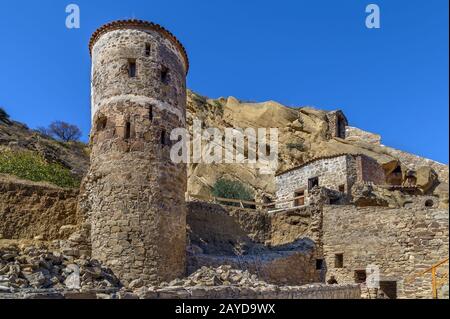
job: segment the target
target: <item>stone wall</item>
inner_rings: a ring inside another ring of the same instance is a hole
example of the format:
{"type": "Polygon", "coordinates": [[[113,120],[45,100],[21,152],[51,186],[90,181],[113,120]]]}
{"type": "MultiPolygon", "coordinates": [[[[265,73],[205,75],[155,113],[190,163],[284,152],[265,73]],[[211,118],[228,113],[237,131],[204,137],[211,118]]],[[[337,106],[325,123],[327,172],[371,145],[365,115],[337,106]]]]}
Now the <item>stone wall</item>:
{"type": "Polygon", "coordinates": [[[293,286],[266,288],[248,288],[228,286],[206,287],[193,287],[189,288],[177,287],[170,287],[147,292],[145,298],[148,299],[361,299],[361,291],[359,285],[325,285],[317,284],[315,285],[293,286]]]}
{"type": "Polygon", "coordinates": [[[369,157],[364,155],[356,156],[357,174],[357,182],[369,182],[373,183],[377,185],[384,185],[386,181],[385,173],[383,169],[375,159],[369,157]]]}
{"type": "Polygon", "coordinates": [[[59,239],[65,239],[70,233],[60,231],[63,226],[80,224],[82,222],[77,215],[77,202],[78,190],[64,189],[53,186],[47,184],[35,183],[28,181],[21,181],[13,178],[0,176],[0,239],[33,239],[36,237],[49,241],[59,239]]]}
{"type": "Polygon", "coordinates": [[[224,265],[231,266],[233,269],[246,270],[253,274],[257,275],[259,279],[271,284],[284,285],[302,285],[310,283],[314,283],[323,282],[322,277],[322,271],[316,269],[316,254],[314,246],[308,246],[297,250],[291,251],[269,251],[257,253],[252,255],[238,256],[194,255],[189,257],[188,268],[188,274],[191,274],[202,267],[218,267],[224,265]]]}
{"type": "Polygon", "coordinates": [[[101,35],[95,34],[91,42],[92,56],[92,109],[93,125],[91,131],[91,142],[92,146],[90,170],[84,182],[86,204],[91,223],[92,256],[111,268],[125,286],[136,279],[140,279],[146,284],[154,284],[184,276],[186,253],[186,211],[185,196],[187,181],[186,165],[173,163],[170,158],[171,141],[170,136],[171,130],[186,126],[186,79],[187,65],[179,46],[168,33],[152,27],[147,23],[132,21],[123,21],[102,29],[101,35]]]}
{"type": "Polygon", "coordinates": [[[407,208],[393,209],[379,207],[361,208],[356,208],[352,206],[325,206],[323,214],[323,234],[324,252],[326,263],[327,278],[334,276],[339,283],[350,283],[355,282],[355,270],[365,270],[368,265],[373,264],[379,266],[382,282],[396,282],[397,288],[397,297],[402,298],[431,298],[431,280],[429,275],[421,277],[409,283],[404,281],[409,277],[432,266],[449,255],[448,235],[449,231],[449,215],[448,210],[424,207],[421,197],[417,197],[416,201],[407,208]],[[335,262],[336,254],[343,254],[343,268],[336,268],[335,262]]]}
{"type": "Polygon", "coordinates": [[[224,206],[216,204],[203,202],[188,202],[187,221],[191,243],[200,246],[204,253],[213,254],[221,253],[233,255],[246,244],[248,249],[255,244],[261,244],[272,247],[289,244],[301,239],[308,239],[314,242],[320,241],[321,221],[320,209],[314,206],[299,207],[274,213],[263,211],[230,206],[224,206]]]}
{"type": "Polygon", "coordinates": [[[320,241],[321,219],[316,207],[312,206],[304,207],[276,213],[225,206],[201,202],[189,202],[188,207],[187,222],[189,231],[190,245],[187,268],[189,275],[204,266],[217,267],[221,265],[229,265],[237,269],[247,270],[268,282],[278,284],[303,284],[324,281],[323,269],[317,269],[317,260],[323,258],[320,241]]]}

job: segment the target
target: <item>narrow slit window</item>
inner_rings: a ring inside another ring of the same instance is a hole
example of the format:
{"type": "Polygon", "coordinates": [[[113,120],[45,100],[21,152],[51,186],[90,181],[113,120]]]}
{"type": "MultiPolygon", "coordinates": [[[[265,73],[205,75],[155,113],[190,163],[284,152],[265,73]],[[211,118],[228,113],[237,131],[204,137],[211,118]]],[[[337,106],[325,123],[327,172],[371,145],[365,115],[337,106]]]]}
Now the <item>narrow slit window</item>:
{"type": "Polygon", "coordinates": [[[129,77],[133,78],[136,77],[137,68],[136,65],[136,60],[129,60],[128,65],[129,77]]]}
{"type": "Polygon", "coordinates": [[[131,123],[129,122],[127,122],[125,126],[125,139],[129,139],[131,136],[131,123]]]}
{"type": "Polygon", "coordinates": [[[150,56],[151,52],[151,45],[148,43],[146,43],[145,48],[145,54],[147,57],[150,56]]]}
{"type": "Polygon", "coordinates": [[[154,117],[153,114],[153,106],[150,106],[149,108],[149,112],[148,117],[149,115],[149,119],[152,123],[154,117]]]}
{"type": "Polygon", "coordinates": [[[161,82],[165,84],[168,84],[169,80],[169,69],[167,67],[163,66],[161,69],[161,82]]]}
{"type": "Polygon", "coordinates": [[[163,129],[161,132],[161,144],[162,146],[166,146],[167,142],[167,138],[165,129],[164,131],[163,129]]]}

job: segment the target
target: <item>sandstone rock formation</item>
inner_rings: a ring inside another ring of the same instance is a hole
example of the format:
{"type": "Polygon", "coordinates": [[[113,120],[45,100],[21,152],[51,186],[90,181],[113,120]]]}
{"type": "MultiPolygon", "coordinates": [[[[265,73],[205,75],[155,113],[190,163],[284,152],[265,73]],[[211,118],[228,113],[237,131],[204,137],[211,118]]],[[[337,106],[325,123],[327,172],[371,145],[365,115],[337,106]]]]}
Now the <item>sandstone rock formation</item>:
{"type": "MultiPolygon", "coordinates": [[[[402,172],[398,178],[401,185],[405,172],[409,169],[417,170],[421,167],[418,185],[423,187],[424,191],[428,191],[437,176],[441,182],[448,182],[448,166],[382,145],[380,136],[351,127],[347,127],[347,139],[330,136],[327,112],[310,107],[291,108],[272,101],[260,103],[250,103],[240,101],[233,97],[214,99],[203,97],[189,90],[187,104],[188,118],[187,123],[192,132],[192,126],[195,119],[202,121],[204,128],[213,127],[223,130],[228,127],[241,128],[279,128],[279,172],[302,164],[314,158],[346,153],[353,154],[364,154],[377,160],[383,167],[387,176],[393,173],[400,167],[402,172]],[[421,168],[427,166],[431,169],[421,168]],[[430,171],[434,170],[436,174],[430,171]]],[[[209,197],[211,188],[215,181],[220,178],[225,178],[238,180],[250,186],[255,193],[257,200],[267,196],[273,199],[275,191],[275,181],[273,175],[261,174],[259,165],[227,164],[190,164],[188,172],[188,192],[209,197]]]]}

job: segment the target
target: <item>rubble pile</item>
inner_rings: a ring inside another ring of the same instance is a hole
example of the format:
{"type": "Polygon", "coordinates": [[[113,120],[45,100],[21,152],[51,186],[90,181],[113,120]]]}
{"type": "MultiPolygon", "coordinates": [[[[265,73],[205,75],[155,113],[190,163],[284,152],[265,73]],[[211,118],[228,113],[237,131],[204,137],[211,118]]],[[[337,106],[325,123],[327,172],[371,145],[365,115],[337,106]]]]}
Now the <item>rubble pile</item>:
{"type": "Polygon", "coordinates": [[[102,266],[98,261],[89,258],[85,256],[77,257],[65,255],[58,252],[53,252],[45,248],[32,246],[20,248],[17,246],[10,246],[8,247],[0,248],[0,292],[6,293],[24,289],[45,289],[68,290],[106,289],[119,287],[119,281],[110,270],[102,266]]]}
{"type": "Polygon", "coordinates": [[[254,288],[265,286],[273,286],[259,279],[256,275],[246,271],[234,269],[230,266],[224,265],[216,268],[210,267],[202,267],[188,277],[183,279],[178,279],[174,280],[169,283],[163,283],[160,287],[191,287],[200,286],[204,287],[219,286],[232,286],[254,288]]]}

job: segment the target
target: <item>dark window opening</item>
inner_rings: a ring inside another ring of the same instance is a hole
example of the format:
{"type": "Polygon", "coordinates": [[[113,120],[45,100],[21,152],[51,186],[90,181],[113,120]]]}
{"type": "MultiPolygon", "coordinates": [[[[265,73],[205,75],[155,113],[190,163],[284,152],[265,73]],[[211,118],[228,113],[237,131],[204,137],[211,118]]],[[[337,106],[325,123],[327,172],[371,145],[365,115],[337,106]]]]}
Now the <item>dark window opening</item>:
{"type": "Polygon", "coordinates": [[[354,273],[355,284],[356,283],[361,284],[366,282],[367,275],[365,270],[356,270],[354,273]]]}
{"type": "Polygon", "coordinates": [[[107,118],[104,116],[100,116],[102,117],[99,117],[97,121],[97,125],[96,127],[97,131],[101,131],[105,129],[107,125],[107,118]]]}
{"type": "Polygon", "coordinates": [[[131,123],[129,122],[127,122],[125,126],[125,134],[124,138],[126,139],[130,139],[131,135],[131,123]]]}
{"type": "Polygon", "coordinates": [[[380,294],[384,294],[387,298],[392,299],[397,299],[397,282],[395,281],[381,281],[379,282],[380,288],[380,294]]]}
{"type": "Polygon", "coordinates": [[[429,199],[430,200],[426,200],[425,205],[425,207],[433,207],[434,203],[433,200],[429,199]]]}
{"type": "Polygon", "coordinates": [[[345,185],[340,185],[339,188],[339,192],[344,193],[345,193],[345,185]]]}
{"type": "Polygon", "coordinates": [[[150,106],[149,109],[149,120],[152,121],[153,121],[153,106],[150,106]]]}
{"type": "Polygon", "coordinates": [[[402,173],[402,171],[401,166],[397,166],[393,172],[391,172],[397,174],[402,173]]]}
{"type": "Polygon", "coordinates": [[[312,190],[314,187],[318,187],[319,185],[319,178],[317,177],[313,177],[315,178],[310,178],[308,181],[308,190],[312,190]]]}
{"type": "Polygon", "coordinates": [[[343,268],[344,261],[343,258],[344,257],[342,253],[338,254],[335,254],[335,268],[343,268]]]}
{"type": "Polygon", "coordinates": [[[145,46],[145,54],[146,56],[150,56],[151,52],[151,46],[148,42],[145,46]]]}
{"type": "Polygon", "coordinates": [[[294,194],[294,198],[295,198],[294,202],[294,206],[296,207],[305,205],[305,201],[304,192],[305,194],[304,190],[299,190],[301,191],[296,191],[294,194]]]}
{"type": "Polygon", "coordinates": [[[167,67],[163,66],[161,69],[161,82],[165,84],[168,84],[169,80],[169,69],[167,67]]]}
{"type": "Polygon", "coordinates": [[[324,260],[322,259],[316,259],[316,270],[321,270],[323,268],[324,260]]]}
{"type": "Polygon", "coordinates": [[[162,146],[166,146],[170,143],[168,143],[168,138],[167,134],[165,130],[162,130],[161,133],[160,142],[162,146]]]}
{"type": "Polygon", "coordinates": [[[266,144],[266,151],[265,149],[266,153],[266,156],[269,156],[271,153],[271,149],[269,144],[266,144]]]}
{"type": "Polygon", "coordinates": [[[136,77],[136,71],[137,69],[136,64],[136,60],[129,60],[128,65],[129,78],[130,77],[132,78],[136,77]]]}

